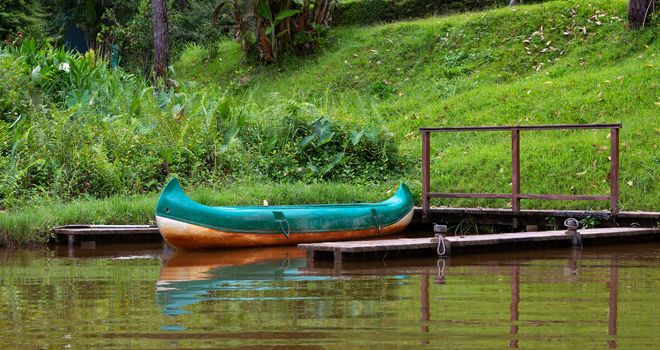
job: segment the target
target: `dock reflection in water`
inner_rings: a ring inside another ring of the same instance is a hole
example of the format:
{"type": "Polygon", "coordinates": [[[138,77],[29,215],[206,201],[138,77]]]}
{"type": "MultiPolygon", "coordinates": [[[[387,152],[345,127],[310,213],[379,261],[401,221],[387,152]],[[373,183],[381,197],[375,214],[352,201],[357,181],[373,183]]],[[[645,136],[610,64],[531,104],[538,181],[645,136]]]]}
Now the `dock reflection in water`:
{"type": "Polygon", "coordinates": [[[293,349],[412,348],[614,348],[655,349],[660,341],[657,295],[660,278],[660,243],[578,249],[567,249],[457,256],[444,259],[387,259],[361,263],[346,261],[337,270],[331,262],[308,262],[296,247],[206,252],[163,252],[159,246],[125,246],[108,249],[61,251],[0,251],[0,349],[47,348],[282,348],[293,349]]]}
{"type": "MultiPolygon", "coordinates": [[[[400,331],[410,326],[387,318],[389,312],[406,315],[418,309],[418,344],[431,345],[433,341],[443,343],[450,339],[457,341],[472,334],[483,337],[477,344],[485,345],[494,338],[507,337],[509,348],[518,348],[522,339],[529,338],[529,343],[537,344],[543,338],[559,335],[574,344],[582,343],[580,326],[588,330],[593,342],[593,332],[601,327],[602,346],[617,348],[617,331],[619,276],[619,257],[623,257],[627,267],[658,268],[658,244],[652,244],[649,252],[635,252],[638,247],[629,245],[617,248],[564,249],[518,253],[471,255],[440,259],[415,259],[362,262],[346,262],[340,267],[324,261],[304,261],[302,251],[287,247],[281,248],[211,252],[177,252],[165,260],[157,286],[158,303],[167,316],[176,316],[191,313],[190,306],[196,303],[250,301],[263,302],[281,300],[318,303],[336,302],[344,304],[341,314],[329,315],[323,312],[309,314],[309,309],[300,304],[292,310],[291,318],[297,320],[331,318],[356,320],[381,317],[385,329],[400,331]],[[341,281],[343,294],[336,294],[327,289],[322,293],[308,286],[301,288],[300,284],[324,281],[336,289],[341,281]],[[390,282],[380,285],[380,297],[363,297],[372,283],[384,278],[390,282]],[[500,305],[508,304],[508,335],[501,333],[502,316],[500,305]],[[407,306],[385,312],[375,299],[382,299],[384,306],[396,300],[407,306]],[[397,285],[412,285],[419,283],[418,295],[414,296],[408,287],[405,293],[397,292],[397,285]],[[500,281],[509,280],[508,294],[500,281]],[[551,330],[549,334],[542,333],[544,328],[551,330]],[[593,310],[588,315],[582,309],[593,310]],[[369,314],[368,309],[379,310],[369,314]],[[478,289],[495,289],[484,292],[478,289]],[[607,291],[606,299],[600,296],[607,291]],[[347,297],[351,302],[342,303],[347,297]]],[[[167,330],[185,330],[184,326],[174,325],[163,328],[167,330]]],[[[412,335],[408,329],[401,341],[412,335]]],[[[646,329],[654,328],[651,319],[646,329]]],[[[323,336],[333,337],[331,331],[323,336]]],[[[208,312],[205,307],[198,312],[208,312]]],[[[215,311],[222,313],[222,306],[215,311]]]]}

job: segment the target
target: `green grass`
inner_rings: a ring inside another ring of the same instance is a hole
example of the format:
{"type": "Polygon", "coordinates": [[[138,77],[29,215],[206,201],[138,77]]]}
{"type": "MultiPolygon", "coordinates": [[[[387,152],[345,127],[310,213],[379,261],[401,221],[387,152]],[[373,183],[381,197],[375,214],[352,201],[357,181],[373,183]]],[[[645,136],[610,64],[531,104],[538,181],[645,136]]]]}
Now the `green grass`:
{"type": "MultiPolygon", "coordinates": [[[[43,191],[38,185],[26,189],[35,196],[25,205],[10,205],[8,211],[0,214],[0,240],[10,244],[44,242],[51,226],[78,222],[97,223],[145,223],[152,219],[156,188],[161,185],[164,162],[188,184],[200,186],[192,196],[204,202],[219,204],[259,204],[266,197],[272,203],[350,202],[383,199],[387,190],[404,180],[419,196],[421,145],[419,127],[476,125],[520,125],[621,122],[621,209],[660,211],[660,154],[658,150],[660,115],[659,27],[656,20],[640,32],[626,29],[626,1],[583,0],[575,2],[561,1],[365,27],[335,27],[331,44],[318,54],[306,58],[286,57],[276,65],[253,65],[245,63],[237,43],[230,41],[218,42],[217,58],[206,47],[190,46],[173,65],[181,90],[171,96],[153,96],[140,85],[119,89],[124,78],[117,79],[117,91],[123,91],[121,101],[102,110],[108,114],[101,120],[92,112],[79,113],[76,109],[60,110],[34,119],[48,121],[30,130],[30,144],[43,150],[24,158],[24,166],[39,170],[19,172],[22,181],[42,180],[43,191]],[[359,150],[337,167],[332,179],[308,175],[308,160],[319,166],[328,162],[341,144],[309,155],[294,148],[300,139],[289,135],[291,118],[301,121],[325,115],[342,127],[346,136],[354,128],[376,126],[385,128],[399,147],[400,160],[381,170],[374,164],[360,166],[359,150]],[[287,151],[264,154],[263,147],[275,127],[283,137],[287,151]],[[225,128],[243,116],[249,119],[235,143],[227,142],[225,128]],[[78,199],[81,186],[86,186],[111,199],[78,199]],[[215,123],[219,100],[231,102],[231,115],[215,123]],[[52,129],[71,134],[70,142],[48,142],[68,139],[49,135],[52,129]],[[61,170],[58,160],[41,155],[54,153],[63,158],[61,170]],[[51,186],[51,167],[55,169],[58,186],[51,186]],[[71,195],[58,198],[58,188],[71,195]],[[220,152],[224,144],[230,146],[228,152],[220,152]]],[[[523,193],[608,194],[608,131],[524,132],[521,140],[523,193]]],[[[434,134],[432,141],[432,189],[437,191],[510,193],[510,136],[506,133],[434,134]]],[[[523,208],[557,208],[606,209],[608,202],[524,201],[523,208]]],[[[442,200],[433,204],[509,207],[505,200],[442,200]]]]}
{"type": "MultiPolygon", "coordinates": [[[[52,236],[51,229],[57,226],[80,223],[91,224],[155,224],[154,217],[157,195],[153,194],[98,199],[82,199],[67,203],[50,202],[23,208],[17,208],[0,214],[0,245],[38,246],[46,243],[52,236]]],[[[337,183],[319,183],[315,184],[293,183],[263,183],[235,184],[231,187],[215,188],[198,188],[187,191],[191,198],[206,205],[262,205],[265,199],[271,205],[330,203],[344,203],[353,201],[372,202],[384,200],[393,194],[399,182],[388,182],[362,185],[356,185],[337,183]]]]}
{"type": "MultiPolygon", "coordinates": [[[[527,125],[573,123],[622,123],[621,142],[621,207],[625,210],[660,210],[660,157],[657,140],[660,133],[659,50],[657,23],[640,32],[626,29],[626,1],[557,1],[542,4],[366,27],[343,27],[335,30],[334,44],[322,53],[306,60],[290,57],[279,65],[242,68],[232,63],[237,49],[233,43],[223,43],[224,52],[235,52],[206,63],[195,61],[193,51],[176,65],[183,78],[231,88],[235,95],[247,97],[256,106],[266,106],[285,99],[306,101],[322,107],[324,113],[339,119],[381,123],[394,133],[405,156],[418,162],[420,158],[420,127],[476,125],[527,125]]],[[[522,135],[522,190],[529,193],[607,194],[608,190],[608,131],[580,131],[576,132],[529,132],[522,135]]],[[[433,136],[432,189],[460,192],[478,191],[506,193],[510,191],[510,137],[506,134],[465,134],[433,136]]],[[[607,209],[606,202],[523,201],[525,207],[607,209]]],[[[456,200],[440,204],[507,206],[507,201],[456,200]]],[[[407,182],[419,182],[419,167],[412,167],[407,182]]]]}

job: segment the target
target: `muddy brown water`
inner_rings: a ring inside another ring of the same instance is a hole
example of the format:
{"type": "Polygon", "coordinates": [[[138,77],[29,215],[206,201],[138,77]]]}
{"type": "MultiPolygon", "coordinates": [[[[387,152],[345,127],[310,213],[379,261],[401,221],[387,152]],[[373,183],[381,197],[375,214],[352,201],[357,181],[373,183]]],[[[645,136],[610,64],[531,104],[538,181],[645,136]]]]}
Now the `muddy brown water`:
{"type": "Polygon", "coordinates": [[[660,341],[660,242],[611,246],[559,249],[457,256],[443,259],[431,258],[345,263],[340,269],[326,263],[309,264],[295,247],[207,252],[173,252],[158,244],[100,246],[95,249],[0,250],[0,349],[122,349],[151,348],[299,349],[450,348],[473,349],[531,348],[566,349],[599,348],[656,349],[660,341]]]}

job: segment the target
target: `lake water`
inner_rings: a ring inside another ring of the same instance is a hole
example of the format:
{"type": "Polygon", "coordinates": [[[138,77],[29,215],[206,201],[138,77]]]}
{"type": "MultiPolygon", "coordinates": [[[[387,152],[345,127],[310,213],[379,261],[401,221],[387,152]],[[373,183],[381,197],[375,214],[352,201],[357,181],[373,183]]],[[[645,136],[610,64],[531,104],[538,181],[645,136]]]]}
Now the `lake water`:
{"type": "Polygon", "coordinates": [[[457,256],[445,259],[434,258],[378,261],[366,263],[345,263],[339,270],[328,264],[307,264],[301,251],[291,248],[191,253],[164,251],[161,245],[127,245],[84,250],[0,250],[0,349],[133,349],[137,348],[320,349],[460,348],[465,349],[539,348],[556,349],[657,349],[660,342],[660,243],[538,251],[457,256]]]}

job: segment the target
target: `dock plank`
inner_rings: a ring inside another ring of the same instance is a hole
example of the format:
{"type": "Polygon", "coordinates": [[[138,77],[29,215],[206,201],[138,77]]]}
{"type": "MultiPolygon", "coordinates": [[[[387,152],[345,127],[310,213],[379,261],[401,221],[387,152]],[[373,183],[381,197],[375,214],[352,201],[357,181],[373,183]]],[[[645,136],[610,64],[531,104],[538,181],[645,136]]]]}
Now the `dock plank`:
{"type": "Polygon", "coordinates": [[[62,234],[67,235],[71,234],[76,235],[102,235],[125,234],[159,234],[158,226],[153,225],[68,225],[54,228],[53,230],[55,234],[62,234]]]}
{"type": "MultiPolygon", "coordinates": [[[[312,243],[298,245],[298,249],[305,249],[309,252],[320,251],[332,251],[340,256],[344,253],[378,252],[405,251],[429,249],[438,247],[438,240],[435,236],[424,238],[407,238],[375,240],[312,243]]],[[[551,241],[572,241],[572,235],[563,230],[545,231],[478,235],[455,236],[444,237],[445,241],[453,248],[466,247],[486,247],[514,243],[525,243],[541,245],[551,241]]],[[[650,235],[660,237],[660,228],[612,228],[583,229],[578,231],[584,241],[602,238],[631,237],[650,235]]],[[[312,254],[307,256],[317,256],[312,254]]]]}
{"type": "Polygon", "coordinates": [[[66,243],[70,248],[79,243],[92,242],[95,246],[97,242],[106,242],[127,240],[134,241],[155,241],[161,239],[160,231],[157,226],[153,225],[68,225],[53,228],[57,243],[66,243]]]}

